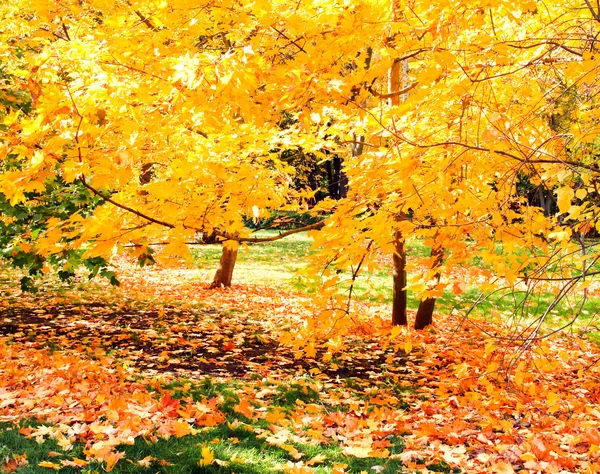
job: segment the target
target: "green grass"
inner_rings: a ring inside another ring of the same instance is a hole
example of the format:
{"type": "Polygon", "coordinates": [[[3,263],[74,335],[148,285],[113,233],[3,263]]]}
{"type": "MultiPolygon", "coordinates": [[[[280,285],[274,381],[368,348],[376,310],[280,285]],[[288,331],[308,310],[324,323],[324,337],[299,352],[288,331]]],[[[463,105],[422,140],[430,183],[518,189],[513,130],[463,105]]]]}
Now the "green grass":
{"type": "MultiPolygon", "coordinates": [[[[273,242],[242,245],[239,250],[238,257],[235,267],[233,279],[234,284],[273,286],[292,289],[291,282],[296,272],[305,266],[305,261],[304,257],[308,255],[313,241],[307,237],[306,233],[299,233],[273,242]]],[[[220,244],[202,246],[193,250],[193,253],[197,267],[201,270],[201,278],[210,281],[218,265],[222,248],[220,244]]],[[[276,235],[277,231],[259,231],[255,235],[260,237],[276,235]]]]}
{"type": "MultiPolygon", "coordinates": [[[[219,407],[227,416],[227,422],[214,427],[200,428],[197,434],[180,437],[172,437],[154,442],[138,437],[132,445],[120,445],[117,449],[125,454],[112,471],[117,474],[157,473],[174,474],[232,473],[243,474],[262,474],[282,472],[288,463],[298,462],[289,452],[268,442],[262,432],[271,433],[268,429],[269,423],[264,420],[251,420],[231,409],[231,405],[239,400],[235,394],[240,385],[233,381],[225,383],[207,379],[201,382],[191,383],[185,380],[178,380],[162,387],[172,389],[175,396],[190,395],[195,399],[202,399],[208,396],[222,396],[227,402],[219,407]],[[202,447],[209,447],[220,464],[215,462],[207,466],[199,466],[202,447]],[[146,459],[150,460],[150,467],[145,467],[137,462],[146,459]],[[186,390],[181,389],[186,384],[186,390]]],[[[60,465],[62,460],[85,459],[83,442],[75,442],[71,450],[63,451],[53,439],[47,439],[39,443],[19,433],[19,428],[41,426],[34,421],[26,420],[17,425],[0,424],[0,466],[8,459],[25,455],[28,463],[16,471],[20,474],[51,472],[53,470],[38,465],[42,460],[60,465]]],[[[345,464],[347,472],[357,473],[365,470],[372,472],[373,467],[380,466],[380,472],[389,474],[402,472],[402,463],[398,459],[360,458],[345,455],[338,444],[305,444],[286,441],[302,454],[302,460],[306,462],[318,456],[322,460],[314,466],[315,472],[323,474],[331,473],[334,465],[345,464]]],[[[292,410],[296,404],[320,402],[318,392],[310,388],[310,384],[297,383],[286,387],[279,386],[269,406],[292,410]]],[[[81,469],[66,467],[60,469],[60,474],[99,474],[105,471],[103,464],[92,461],[89,465],[81,469]]],[[[400,453],[404,445],[401,437],[391,436],[389,449],[392,454],[400,453]]],[[[331,406],[328,411],[334,411],[336,407],[331,406]]]]}
{"type": "MultiPolygon", "coordinates": [[[[305,233],[298,233],[277,241],[259,244],[250,244],[241,248],[234,272],[234,284],[260,285],[298,291],[307,294],[314,294],[320,290],[309,284],[301,271],[306,265],[306,258],[309,254],[312,241],[305,233]]],[[[528,294],[511,290],[489,294],[483,294],[476,288],[469,288],[458,296],[447,290],[437,299],[436,310],[445,313],[457,310],[464,313],[477,301],[477,304],[472,313],[480,316],[510,318],[518,322],[534,319],[542,315],[555,298],[552,293],[543,293],[528,294]]],[[[390,267],[383,266],[376,271],[363,272],[354,283],[353,296],[356,300],[377,303],[391,304],[393,296],[392,289],[392,271],[390,267]]],[[[580,299],[570,295],[560,302],[549,314],[547,320],[556,326],[564,325],[579,312],[578,325],[583,326],[594,319],[600,312],[600,301],[594,298],[588,298],[584,305],[580,305],[580,299]]],[[[209,280],[218,265],[221,251],[221,245],[208,245],[196,249],[194,253],[198,267],[205,271],[204,278],[209,280]]],[[[407,251],[409,259],[429,256],[431,250],[420,240],[413,239],[409,243],[407,251]]],[[[482,269],[487,269],[488,265],[480,257],[475,255],[469,264],[482,269]]],[[[414,310],[419,306],[419,300],[409,291],[408,308],[414,310]]],[[[350,275],[342,273],[342,279],[346,275],[346,281],[339,286],[346,292],[350,284],[350,275]]],[[[277,231],[259,231],[258,236],[273,236],[277,231]]],[[[502,247],[498,244],[497,253],[502,254],[502,247]]],[[[529,250],[523,249],[523,255],[527,254],[529,250]]]]}

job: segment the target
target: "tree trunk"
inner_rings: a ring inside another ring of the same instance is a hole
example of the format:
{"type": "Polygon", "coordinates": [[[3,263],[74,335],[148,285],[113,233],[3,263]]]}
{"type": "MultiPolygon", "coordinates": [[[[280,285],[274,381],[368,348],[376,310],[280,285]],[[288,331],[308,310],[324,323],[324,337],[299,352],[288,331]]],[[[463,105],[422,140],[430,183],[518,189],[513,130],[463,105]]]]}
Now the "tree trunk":
{"type": "MultiPolygon", "coordinates": [[[[328,178],[328,189],[329,195],[332,199],[337,200],[347,197],[348,189],[348,180],[343,170],[343,159],[335,155],[332,159],[326,162],[326,167],[328,178]]],[[[354,148],[353,150],[353,156],[358,156],[360,154],[354,154],[354,148]]]]}
{"type": "MultiPolygon", "coordinates": [[[[393,294],[392,325],[407,325],[407,292],[406,288],[407,284],[405,241],[401,231],[395,230],[393,236],[394,245],[393,266],[393,294]]],[[[406,81],[408,70],[408,62],[395,59],[389,71],[388,80],[388,85],[389,93],[393,94],[401,89],[402,83],[406,81]]],[[[399,10],[400,6],[398,0],[392,0],[391,4],[393,20],[397,20],[399,10]]],[[[391,96],[389,100],[389,106],[398,106],[400,103],[400,98],[397,94],[391,96]]],[[[400,219],[404,216],[400,215],[396,217],[400,219]]],[[[401,99],[406,101],[406,96],[401,99]]]]}
{"type": "Polygon", "coordinates": [[[222,252],[218,268],[214,277],[211,287],[230,287],[231,285],[233,272],[238,253],[239,244],[235,241],[227,241],[223,243],[222,252]]]}
{"type": "MultiPolygon", "coordinates": [[[[433,323],[433,315],[436,299],[432,296],[420,301],[415,320],[414,329],[419,330],[433,323]]],[[[435,258],[432,264],[432,268],[437,270],[435,274],[435,279],[437,283],[439,283],[441,274],[439,270],[443,262],[444,252],[441,246],[434,247],[432,249],[431,256],[435,258]]]]}
{"type": "Polygon", "coordinates": [[[400,231],[395,231],[394,236],[393,274],[393,298],[392,321],[392,325],[407,325],[407,294],[406,287],[407,283],[405,242],[400,231]]]}

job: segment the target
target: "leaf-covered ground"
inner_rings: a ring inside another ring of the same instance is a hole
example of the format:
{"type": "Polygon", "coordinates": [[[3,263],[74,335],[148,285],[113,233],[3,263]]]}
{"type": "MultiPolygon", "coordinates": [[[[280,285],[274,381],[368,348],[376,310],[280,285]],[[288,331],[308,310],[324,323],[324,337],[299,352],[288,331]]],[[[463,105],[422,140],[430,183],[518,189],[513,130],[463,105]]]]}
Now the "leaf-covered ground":
{"type": "Polygon", "coordinates": [[[465,472],[600,472],[600,352],[595,345],[567,334],[529,343],[529,351],[515,359],[523,342],[501,325],[437,314],[434,328],[420,332],[393,331],[385,324],[390,307],[360,304],[360,318],[344,340],[315,347],[314,354],[284,335],[301,327],[312,312],[305,298],[276,287],[240,285],[229,289],[212,289],[196,280],[192,271],[152,268],[140,271],[122,261],[122,284],[119,290],[88,284],[83,291],[68,291],[49,286],[36,295],[24,295],[5,281],[0,306],[0,415],[0,432],[39,441],[50,438],[56,447],[43,458],[29,459],[20,452],[0,451],[2,470],[9,472],[44,472],[53,468],[65,472],[94,472],[102,469],[123,472],[256,472],[261,463],[278,472],[425,472],[429,470],[465,472]],[[184,447],[146,452],[142,446],[180,441],[184,447]],[[241,449],[251,438],[255,455],[241,449]],[[334,352],[330,360],[323,360],[324,352],[334,352]]]}

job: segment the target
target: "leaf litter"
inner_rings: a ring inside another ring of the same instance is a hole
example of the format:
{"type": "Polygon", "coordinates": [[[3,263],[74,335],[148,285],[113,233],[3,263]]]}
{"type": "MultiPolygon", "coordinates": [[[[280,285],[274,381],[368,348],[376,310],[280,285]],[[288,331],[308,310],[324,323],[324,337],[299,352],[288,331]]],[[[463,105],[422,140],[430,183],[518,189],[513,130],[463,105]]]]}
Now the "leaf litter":
{"type": "MultiPolygon", "coordinates": [[[[388,306],[360,303],[361,323],[349,328],[332,353],[332,341],[316,341],[313,355],[286,335],[302,327],[313,315],[306,297],[279,289],[248,285],[219,290],[181,277],[171,269],[136,270],[122,261],[122,286],[117,290],[91,284],[85,292],[46,290],[37,295],[22,294],[11,286],[5,287],[0,302],[0,422],[13,422],[33,418],[52,424],[20,429],[22,434],[40,441],[51,436],[67,454],[75,442],[85,442],[85,458],[46,462],[46,468],[100,461],[108,472],[125,456],[119,447],[141,437],[148,440],[189,435],[207,427],[238,422],[226,414],[224,396],[217,394],[198,400],[184,392],[191,385],[207,378],[227,382],[236,381],[235,413],[248,421],[265,420],[268,425],[244,424],[267,442],[286,451],[291,460],[280,468],[287,472],[312,472],[323,460],[309,459],[300,446],[338,443],[346,456],[399,459],[410,472],[427,472],[427,466],[439,463],[468,472],[600,472],[600,350],[590,342],[564,334],[541,340],[531,340],[529,350],[519,358],[514,357],[524,342],[513,339],[503,324],[466,320],[457,315],[436,315],[435,327],[421,332],[392,329],[386,323],[388,306]],[[168,384],[185,379],[191,382],[178,386],[179,394],[168,384]],[[395,449],[394,442],[401,437],[404,450],[395,449]]],[[[201,456],[205,463],[214,461],[207,447],[201,456]]],[[[4,465],[18,468],[14,457],[4,465]]],[[[334,472],[345,472],[339,465],[334,472]]]]}

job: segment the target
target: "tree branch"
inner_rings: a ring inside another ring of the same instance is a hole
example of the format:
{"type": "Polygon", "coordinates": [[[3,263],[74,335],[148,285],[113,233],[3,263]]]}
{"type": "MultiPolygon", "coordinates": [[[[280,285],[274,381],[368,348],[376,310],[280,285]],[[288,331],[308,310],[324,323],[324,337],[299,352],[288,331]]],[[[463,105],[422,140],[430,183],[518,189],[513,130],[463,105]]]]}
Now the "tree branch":
{"type": "Polygon", "coordinates": [[[67,27],[63,20],[62,25],[62,29],[64,33],[67,40],[70,41],[71,41],[70,35],[69,35],[67,27]]]}
{"type": "MultiPolygon", "coordinates": [[[[301,232],[322,228],[324,225],[324,220],[316,223],[287,231],[271,237],[241,237],[224,232],[214,231],[214,234],[222,239],[223,241],[228,240],[236,241],[242,243],[259,243],[276,241],[291,235],[301,232]]],[[[84,176],[80,176],[79,180],[84,186],[97,196],[119,208],[135,215],[152,223],[157,224],[172,229],[176,227],[174,224],[154,218],[137,210],[120,203],[88,184],[84,176]]],[[[193,230],[198,232],[202,232],[202,230],[194,227],[183,224],[184,228],[193,230]]]]}
{"type": "Polygon", "coordinates": [[[141,12],[135,9],[135,13],[146,26],[151,30],[155,32],[156,32],[160,31],[153,25],[148,17],[143,16],[141,12]]]}
{"type": "Polygon", "coordinates": [[[295,46],[301,51],[307,54],[308,54],[307,51],[294,40],[291,39],[282,32],[273,26],[272,27],[273,29],[284,38],[289,41],[289,42],[295,46]]]}
{"type": "Polygon", "coordinates": [[[229,234],[216,231],[215,230],[215,234],[225,240],[233,240],[242,243],[259,243],[276,241],[291,235],[302,232],[322,228],[324,225],[324,220],[316,223],[305,226],[287,231],[274,236],[268,237],[239,237],[229,234]]]}
{"type": "Polygon", "coordinates": [[[416,82],[400,90],[385,94],[382,94],[374,90],[371,85],[366,86],[366,89],[373,95],[381,99],[388,99],[393,97],[397,97],[407,93],[418,85],[420,83],[416,82]]]}
{"type": "Polygon", "coordinates": [[[595,11],[589,0],[585,0],[585,2],[592,15],[595,20],[600,21],[600,11],[598,12],[595,11]]]}
{"type": "MultiPolygon", "coordinates": [[[[161,225],[168,228],[172,229],[176,227],[175,225],[167,222],[156,219],[141,212],[127,206],[119,203],[110,197],[105,195],[101,192],[88,184],[84,176],[80,176],[79,180],[84,186],[97,196],[105,201],[110,203],[117,207],[140,217],[150,222],[161,225]]],[[[184,228],[188,228],[199,231],[201,230],[190,227],[184,225],[184,228]]]]}

